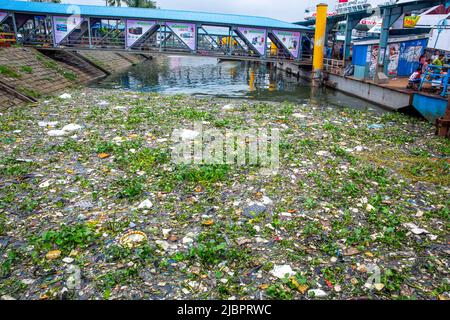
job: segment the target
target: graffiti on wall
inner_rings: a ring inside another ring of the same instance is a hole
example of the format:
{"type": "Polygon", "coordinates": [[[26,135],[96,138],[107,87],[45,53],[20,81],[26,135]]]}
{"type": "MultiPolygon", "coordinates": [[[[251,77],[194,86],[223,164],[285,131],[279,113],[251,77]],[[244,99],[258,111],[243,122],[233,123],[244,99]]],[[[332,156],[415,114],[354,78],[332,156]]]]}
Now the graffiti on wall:
{"type": "Polygon", "coordinates": [[[419,60],[421,56],[424,52],[424,50],[427,44],[427,39],[418,40],[403,42],[400,45],[400,54],[397,71],[398,76],[408,76],[412,74],[416,70],[419,65],[419,60]]]}

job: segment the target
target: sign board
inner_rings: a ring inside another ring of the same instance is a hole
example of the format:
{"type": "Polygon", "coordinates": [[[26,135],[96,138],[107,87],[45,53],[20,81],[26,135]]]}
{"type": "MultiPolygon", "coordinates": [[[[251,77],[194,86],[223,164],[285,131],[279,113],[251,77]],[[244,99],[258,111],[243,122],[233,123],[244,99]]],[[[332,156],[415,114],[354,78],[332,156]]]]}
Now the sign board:
{"type": "Polygon", "coordinates": [[[274,35],[277,37],[280,42],[287,48],[294,58],[298,58],[299,53],[300,39],[300,33],[298,32],[285,31],[273,30],[274,35]]]}
{"type": "Polygon", "coordinates": [[[428,47],[431,48],[437,49],[439,50],[450,51],[450,29],[438,29],[434,28],[430,33],[430,35],[428,43],[428,47]]]}
{"type": "Polygon", "coordinates": [[[195,24],[187,23],[181,23],[169,22],[165,24],[181,39],[181,41],[184,43],[192,50],[196,50],[196,26],[195,24]]]}
{"type": "Polygon", "coordinates": [[[54,39],[56,45],[60,44],[71,32],[79,27],[84,20],[85,19],[78,16],[53,16],[52,22],[53,20],[54,39]]]}
{"type": "Polygon", "coordinates": [[[4,12],[0,12],[0,24],[8,15],[8,14],[4,12]]]}
{"type": "Polygon", "coordinates": [[[127,18],[126,23],[126,47],[129,48],[131,47],[151,29],[155,26],[156,22],[155,21],[135,20],[128,20],[127,18]]]}
{"type": "Polygon", "coordinates": [[[405,28],[414,28],[417,24],[419,21],[421,17],[419,16],[406,16],[404,17],[403,26],[405,28]]]}
{"type": "Polygon", "coordinates": [[[253,47],[257,50],[260,55],[264,55],[265,54],[267,33],[265,29],[239,27],[238,30],[247,40],[247,41],[251,43],[253,47]]]}

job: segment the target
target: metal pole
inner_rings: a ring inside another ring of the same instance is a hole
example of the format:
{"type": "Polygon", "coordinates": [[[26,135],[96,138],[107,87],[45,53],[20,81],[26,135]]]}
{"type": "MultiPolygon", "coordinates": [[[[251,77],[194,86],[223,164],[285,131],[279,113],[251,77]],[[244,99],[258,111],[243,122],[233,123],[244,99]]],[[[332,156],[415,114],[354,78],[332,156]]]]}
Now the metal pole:
{"type": "Polygon", "coordinates": [[[381,30],[379,46],[378,58],[376,70],[374,77],[374,83],[385,83],[389,80],[384,73],[385,63],[385,57],[389,39],[389,31],[391,24],[392,16],[392,12],[390,8],[388,8],[384,11],[383,15],[382,30],[381,30]]]}
{"type": "Polygon", "coordinates": [[[15,15],[16,14],[12,13],[13,27],[15,38],[17,43],[18,39],[17,27],[16,20],[15,15]]]}
{"type": "Polygon", "coordinates": [[[52,24],[52,33],[53,43],[53,47],[57,47],[56,38],[56,31],[55,33],[56,29],[55,26],[56,24],[54,20],[54,19],[53,15],[51,18],[52,24]]]}
{"type": "Polygon", "coordinates": [[[198,43],[199,39],[198,38],[198,30],[201,25],[200,25],[196,23],[195,26],[194,34],[195,38],[195,49],[193,51],[194,54],[198,53],[197,52],[198,47],[198,43]]]}
{"type": "Polygon", "coordinates": [[[233,51],[234,37],[233,39],[234,27],[230,27],[229,30],[229,36],[227,40],[228,46],[228,51],[229,51],[228,55],[231,56],[233,51]]]}
{"type": "Polygon", "coordinates": [[[264,53],[262,58],[265,59],[267,58],[267,51],[268,37],[269,31],[267,28],[265,31],[264,47],[264,53]]]}
{"type": "Polygon", "coordinates": [[[354,27],[354,21],[349,17],[351,16],[347,16],[346,23],[345,40],[343,53],[343,57],[344,63],[348,60],[349,60],[350,56],[352,36],[352,32],[354,27]]]}
{"type": "Polygon", "coordinates": [[[35,41],[37,37],[36,28],[36,18],[37,17],[33,16],[33,31],[34,37],[33,41],[35,41]]]}
{"type": "Polygon", "coordinates": [[[295,60],[299,61],[303,59],[302,54],[303,56],[303,50],[302,43],[303,37],[303,33],[300,33],[300,35],[297,51],[297,59],[295,60]]]}
{"type": "Polygon", "coordinates": [[[90,17],[87,18],[88,26],[88,36],[89,44],[89,48],[92,49],[92,40],[91,25],[90,17]]]}

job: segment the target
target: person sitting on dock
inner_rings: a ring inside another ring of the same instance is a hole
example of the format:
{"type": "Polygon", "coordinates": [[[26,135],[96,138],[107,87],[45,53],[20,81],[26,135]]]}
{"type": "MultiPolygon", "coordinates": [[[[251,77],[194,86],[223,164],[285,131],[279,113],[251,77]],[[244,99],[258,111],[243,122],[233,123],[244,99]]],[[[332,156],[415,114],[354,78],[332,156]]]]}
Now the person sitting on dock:
{"type": "Polygon", "coordinates": [[[423,62],[421,70],[422,74],[425,73],[426,73],[427,69],[428,71],[429,66],[431,63],[431,59],[426,59],[424,63],[423,62]]]}
{"type": "Polygon", "coordinates": [[[437,49],[431,57],[432,62],[433,61],[439,58],[440,53],[437,49]]]}
{"type": "Polygon", "coordinates": [[[438,58],[437,58],[431,63],[434,65],[442,67],[445,63],[445,56],[444,54],[440,54],[438,58]]]}
{"type": "Polygon", "coordinates": [[[418,67],[416,71],[409,77],[409,79],[407,87],[408,89],[417,90],[418,90],[418,87],[421,82],[422,68],[423,67],[418,67]]]}
{"type": "Polygon", "coordinates": [[[423,71],[423,68],[423,67],[427,59],[425,54],[422,54],[419,59],[419,67],[421,67],[423,71]]]}

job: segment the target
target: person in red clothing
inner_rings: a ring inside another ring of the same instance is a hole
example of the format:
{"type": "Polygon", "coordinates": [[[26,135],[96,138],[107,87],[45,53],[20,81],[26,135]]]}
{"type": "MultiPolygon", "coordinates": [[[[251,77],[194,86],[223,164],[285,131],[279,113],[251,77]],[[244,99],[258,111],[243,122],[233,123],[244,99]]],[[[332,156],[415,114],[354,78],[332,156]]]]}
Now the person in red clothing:
{"type": "Polygon", "coordinates": [[[419,85],[421,81],[422,69],[422,67],[418,67],[416,71],[409,77],[408,85],[407,88],[410,89],[417,90],[419,85]]]}

